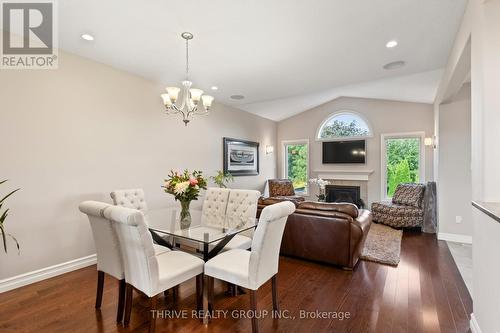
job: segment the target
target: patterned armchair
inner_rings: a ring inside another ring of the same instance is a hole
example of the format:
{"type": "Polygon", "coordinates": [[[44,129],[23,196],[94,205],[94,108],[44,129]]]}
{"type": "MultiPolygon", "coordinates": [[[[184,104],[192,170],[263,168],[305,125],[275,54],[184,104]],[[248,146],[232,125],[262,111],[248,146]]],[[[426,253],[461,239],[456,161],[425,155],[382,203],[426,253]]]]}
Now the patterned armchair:
{"type": "Polygon", "coordinates": [[[297,206],[301,202],[305,200],[304,197],[296,196],[292,181],[288,179],[268,179],[269,194],[269,198],[259,198],[259,206],[263,206],[277,203],[283,201],[290,201],[297,206]]]}
{"type": "Polygon", "coordinates": [[[423,184],[405,183],[407,184],[399,184],[394,194],[391,202],[373,202],[371,208],[373,216],[373,221],[398,228],[409,227],[422,227],[424,222],[425,207],[424,206],[424,195],[426,186],[423,184]]]}

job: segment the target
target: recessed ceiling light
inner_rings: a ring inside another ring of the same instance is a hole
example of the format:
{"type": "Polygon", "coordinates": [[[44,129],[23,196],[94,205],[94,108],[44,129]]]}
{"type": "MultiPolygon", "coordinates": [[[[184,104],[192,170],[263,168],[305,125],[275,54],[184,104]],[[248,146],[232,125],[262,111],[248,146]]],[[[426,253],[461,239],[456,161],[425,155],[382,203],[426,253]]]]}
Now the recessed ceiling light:
{"type": "Polygon", "coordinates": [[[86,33],[84,34],[83,35],[82,33],[81,38],[87,41],[92,41],[94,40],[94,36],[86,33]]]}
{"type": "Polygon", "coordinates": [[[231,95],[230,98],[236,100],[241,100],[245,98],[243,95],[231,95]]]}
{"type": "Polygon", "coordinates": [[[391,62],[383,66],[384,69],[388,70],[392,70],[400,68],[406,65],[405,61],[393,61],[395,62],[391,62]]]}
{"type": "Polygon", "coordinates": [[[215,91],[219,89],[218,88],[217,86],[213,86],[212,85],[211,90],[215,91]]]}
{"type": "Polygon", "coordinates": [[[399,43],[395,40],[390,40],[392,41],[388,41],[386,44],[386,47],[389,48],[393,48],[397,46],[398,44],[399,43]]]}

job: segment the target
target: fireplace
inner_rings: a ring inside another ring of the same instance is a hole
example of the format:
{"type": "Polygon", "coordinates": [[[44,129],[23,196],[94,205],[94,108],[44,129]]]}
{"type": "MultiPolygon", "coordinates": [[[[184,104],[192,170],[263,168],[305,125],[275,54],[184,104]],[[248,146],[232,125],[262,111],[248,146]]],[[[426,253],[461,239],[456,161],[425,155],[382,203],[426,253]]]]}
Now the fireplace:
{"type": "Polygon", "coordinates": [[[358,206],[358,208],[364,208],[364,203],[360,196],[361,196],[360,186],[335,185],[327,185],[325,189],[326,198],[326,202],[343,202],[352,203],[358,206]]]}

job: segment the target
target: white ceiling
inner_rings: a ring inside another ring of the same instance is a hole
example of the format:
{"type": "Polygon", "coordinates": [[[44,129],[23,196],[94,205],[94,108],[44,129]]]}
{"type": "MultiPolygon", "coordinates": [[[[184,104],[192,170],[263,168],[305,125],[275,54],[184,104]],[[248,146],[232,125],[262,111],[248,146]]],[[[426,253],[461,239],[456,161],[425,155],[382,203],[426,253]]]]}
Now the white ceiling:
{"type": "Polygon", "coordinates": [[[58,2],[60,47],[71,52],[135,73],[166,85],[178,85],[184,77],[185,48],[179,33],[189,31],[196,35],[190,46],[190,77],[195,86],[208,91],[213,84],[220,88],[217,92],[210,92],[219,101],[274,120],[280,120],[342,95],[426,102],[432,102],[440,75],[438,69],[444,67],[467,0],[254,0],[250,1],[220,0],[205,1],[185,0],[181,1],[161,0],[136,1],[128,0],[65,0],[58,2]],[[408,64],[403,68],[389,71],[381,69],[383,65],[394,60],[404,60],[408,64]],[[390,39],[397,39],[400,46],[388,50],[384,45],[390,39]],[[83,32],[95,35],[95,41],[88,42],[79,38],[83,32]],[[241,94],[247,97],[241,101],[230,100],[229,95],[241,94]]]}

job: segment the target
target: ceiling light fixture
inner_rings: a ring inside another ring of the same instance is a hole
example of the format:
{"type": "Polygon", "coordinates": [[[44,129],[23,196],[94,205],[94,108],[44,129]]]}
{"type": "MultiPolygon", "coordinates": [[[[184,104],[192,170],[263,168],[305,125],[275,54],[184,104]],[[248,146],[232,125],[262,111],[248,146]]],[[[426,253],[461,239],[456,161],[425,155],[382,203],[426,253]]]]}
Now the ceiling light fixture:
{"type": "Polygon", "coordinates": [[[81,38],[87,41],[92,41],[94,40],[94,36],[86,33],[84,34],[83,35],[82,33],[81,38]]]}
{"type": "Polygon", "coordinates": [[[388,41],[386,44],[386,47],[389,48],[393,48],[397,46],[398,44],[399,43],[395,40],[390,40],[392,41],[388,41]]]}
{"type": "Polygon", "coordinates": [[[405,61],[393,61],[395,62],[391,62],[383,66],[384,69],[387,70],[392,70],[400,68],[406,65],[405,61]]]}
{"type": "Polygon", "coordinates": [[[211,90],[216,91],[218,90],[218,87],[217,86],[213,86],[212,85],[211,90]]]}
{"type": "Polygon", "coordinates": [[[184,32],[180,35],[186,42],[186,79],[182,83],[183,89],[182,102],[180,106],[175,104],[179,96],[181,88],[175,87],[167,87],[166,89],[167,93],[161,94],[166,110],[167,114],[181,114],[186,127],[190,121],[189,117],[192,115],[204,115],[208,113],[214,99],[214,97],[206,95],[203,95],[203,90],[192,88],[191,89],[192,83],[189,79],[189,40],[193,39],[193,34],[189,32],[184,32]],[[198,110],[200,99],[203,106],[198,110]]]}
{"type": "Polygon", "coordinates": [[[230,98],[234,100],[241,100],[245,98],[243,95],[231,95],[230,98]]]}

